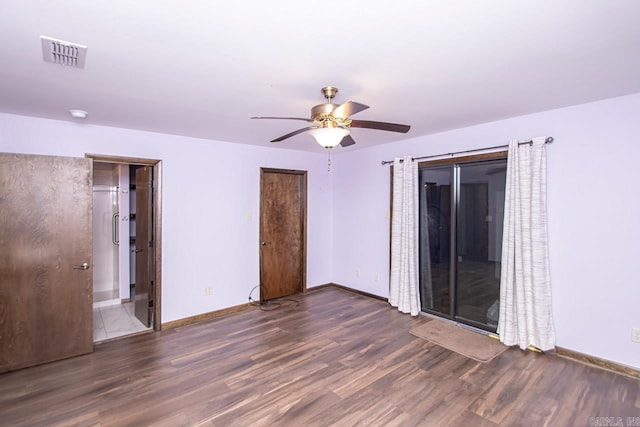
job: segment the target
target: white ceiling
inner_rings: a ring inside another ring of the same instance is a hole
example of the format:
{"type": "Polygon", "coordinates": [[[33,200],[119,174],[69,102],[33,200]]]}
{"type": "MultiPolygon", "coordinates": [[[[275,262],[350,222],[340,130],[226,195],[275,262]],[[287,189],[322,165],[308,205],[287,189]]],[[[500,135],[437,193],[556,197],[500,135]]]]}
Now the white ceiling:
{"type": "MultiPolygon", "coordinates": [[[[249,120],[252,115],[308,117],[311,106],[325,101],[319,89],[328,84],[340,88],[335,103],[351,100],[372,106],[353,118],[411,124],[408,135],[361,129],[351,130],[357,145],[337,150],[350,150],[505,118],[617,96],[640,92],[640,0],[449,1],[279,0],[266,1],[70,0],[0,0],[0,112],[72,121],[67,110],[77,108],[89,111],[86,123],[269,146],[269,140],[307,125],[298,121],[249,120]],[[88,45],[85,69],[79,70],[42,61],[40,35],[88,45]]],[[[303,133],[279,144],[283,147],[304,150],[323,150],[303,133]]]]}

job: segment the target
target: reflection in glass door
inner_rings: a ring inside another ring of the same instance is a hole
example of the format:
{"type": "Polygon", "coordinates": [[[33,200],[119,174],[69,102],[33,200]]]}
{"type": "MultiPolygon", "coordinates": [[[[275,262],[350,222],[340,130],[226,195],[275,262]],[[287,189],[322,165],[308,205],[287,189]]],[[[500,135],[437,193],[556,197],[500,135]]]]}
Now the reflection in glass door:
{"type": "Polygon", "coordinates": [[[421,191],[420,196],[420,229],[419,246],[420,268],[420,290],[422,309],[426,311],[433,311],[443,314],[451,314],[450,271],[450,263],[451,247],[450,243],[451,223],[451,167],[420,169],[419,182],[421,191]]]}
{"type": "Polygon", "coordinates": [[[506,159],[470,163],[452,164],[444,166],[420,167],[420,290],[423,310],[459,321],[483,329],[494,331],[497,327],[504,196],[506,173],[506,159]]]}

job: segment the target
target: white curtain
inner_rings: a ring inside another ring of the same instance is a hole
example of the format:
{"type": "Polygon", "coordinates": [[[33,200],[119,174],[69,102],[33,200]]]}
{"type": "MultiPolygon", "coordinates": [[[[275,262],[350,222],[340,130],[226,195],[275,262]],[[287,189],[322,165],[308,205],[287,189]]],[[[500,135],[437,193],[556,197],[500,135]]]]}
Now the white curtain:
{"type": "Polygon", "coordinates": [[[389,303],[403,313],[409,313],[413,316],[419,315],[420,307],[418,272],[418,166],[409,155],[402,159],[398,158],[394,159],[393,188],[393,202],[391,248],[391,271],[389,303]]]}
{"type": "Polygon", "coordinates": [[[499,318],[497,331],[502,342],[507,345],[516,345],[525,350],[530,344],[542,350],[554,349],[555,344],[555,332],[553,324],[547,238],[546,187],[546,157],[545,138],[534,138],[532,142],[520,145],[515,139],[509,143],[505,198],[505,208],[502,253],[502,265],[499,318]]]}

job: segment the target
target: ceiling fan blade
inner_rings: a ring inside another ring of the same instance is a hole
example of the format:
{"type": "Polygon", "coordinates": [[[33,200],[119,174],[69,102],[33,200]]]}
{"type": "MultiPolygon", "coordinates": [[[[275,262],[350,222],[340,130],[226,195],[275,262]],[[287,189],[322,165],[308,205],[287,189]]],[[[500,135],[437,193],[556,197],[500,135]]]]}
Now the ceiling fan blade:
{"type": "Polygon", "coordinates": [[[352,120],[350,126],[351,127],[362,128],[366,128],[380,130],[390,131],[394,132],[407,133],[410,129],[409,125],[398,124],[385,122],[372,121],[358,120],[352,120]]]}
{"type": "Polygon", "coordinates": [[[351,101],[347,101],[333,110],[331,114],[332,117],[346,118],[352,115],[365,110],[369,108],[369,106],[355,102],[351,101]]]}
{"type": "Polygon", "coordinates": [[[300,120],[309,122],[313,122],[313,120],[308,118],[290,117],[279,117],[261,116],[257,116],[255,117],[251,117],[251,119],[272,119],[291,120],[300,120]]]}
{"type": "Polygon", "coordinates": [[[355,140],[350,136],[352,135],[348,135],[344,137],[340,143],[341,146],[343,147],[347,147],[355,144],[355,140]]]}
{"type": "Polygon", "coordinates": [[[279,142],[296,135],[310,130],[316,128],[313,126],[309,126],[311,127],[302,128],[294,131],[275,139],[269,142],[279,142]]]}

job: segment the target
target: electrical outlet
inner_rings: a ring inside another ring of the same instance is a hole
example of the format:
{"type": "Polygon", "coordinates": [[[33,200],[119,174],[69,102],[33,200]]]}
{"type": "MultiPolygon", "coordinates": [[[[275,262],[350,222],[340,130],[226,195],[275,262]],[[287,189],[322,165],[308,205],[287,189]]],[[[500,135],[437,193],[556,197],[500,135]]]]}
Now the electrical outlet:
{"type": "Polygon", "coordinates": [[[360,277],[360,269],[356,269],[355,272],[356,277],[360,277]]]}
{"type": "Polygon", "coordinates": [[[204,287],[202,290],[203,296],[209,296],[213,295],[213,288],[211,287],[204,287]]]}
{"type": "Polygon", "coordinates": [[[380,278],[380,274],[379,273],[375,273],[375,274],[374,278],[375,282],[379,282],[380,278]]]}
{"type": "Polygon", "coordinates": [[[640,328],[632,328],[632,341],[638,343],[640,343],[640,328]]]}

